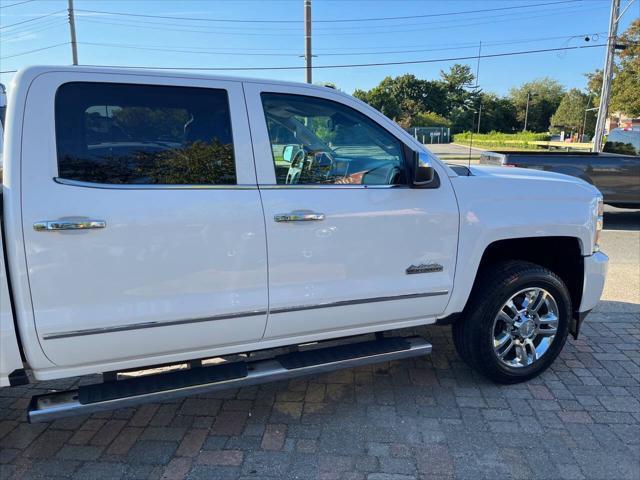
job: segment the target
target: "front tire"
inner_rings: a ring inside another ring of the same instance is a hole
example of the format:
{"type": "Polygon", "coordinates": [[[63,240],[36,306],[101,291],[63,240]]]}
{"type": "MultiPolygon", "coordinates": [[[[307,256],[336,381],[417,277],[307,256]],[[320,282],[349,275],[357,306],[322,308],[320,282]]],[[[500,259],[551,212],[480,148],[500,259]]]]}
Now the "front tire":
{"type": "Polygon", "coordinates": [[[526,381],[540,374],[550,366],[559,354],[566,342],[571,312],[571,300],[567,287],[560,278],[551,271],[538,265],[521,261],[507,261],[488,266],[480,272],[470,298],[461,318],[453,326],[454,344],[461,358],[472,367],[487,377],[499,383],[510,384],[526,381]]]}

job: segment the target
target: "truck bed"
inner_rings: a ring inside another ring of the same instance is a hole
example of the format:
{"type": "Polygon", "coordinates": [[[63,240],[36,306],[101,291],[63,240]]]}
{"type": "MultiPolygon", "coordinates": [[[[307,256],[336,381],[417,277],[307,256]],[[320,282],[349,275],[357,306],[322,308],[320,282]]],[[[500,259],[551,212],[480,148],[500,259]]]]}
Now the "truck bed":
{"type": "Polygon", "coordinates": [[[503,151],[498,150],[482,152],[479,164],[484,165],[528,168],[559,173],[577,177],[597,187],[603,195],[605,203],[618,207],[635,208],[640,208],[640,156],[626,155],[611,153],[585,152],[534,151],[503,151]]]}

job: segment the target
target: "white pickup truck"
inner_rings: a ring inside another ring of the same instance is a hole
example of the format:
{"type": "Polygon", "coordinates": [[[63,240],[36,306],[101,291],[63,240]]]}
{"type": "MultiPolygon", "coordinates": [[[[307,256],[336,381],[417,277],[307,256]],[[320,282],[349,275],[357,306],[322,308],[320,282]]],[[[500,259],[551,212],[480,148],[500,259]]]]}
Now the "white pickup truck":
{"type": "Polygon", "coordinates": [[[10,86],[5,130],[0,271],[0,385],[100,373],[105,381],[34,397],[27,413],[32,422],[225,388],[241,386],[430,353],[431,345],[419,336],[401,336],[402,328],[431,324],[452,324],[454,341],[461,358],[495,382],[510,383],[527,380],[547,369],[561,351],[569,333],[577,337],[583,317],[600,301],[608,259],[597,247],[602,221],[602,197],[595,187],[570,176],[514,168],[448,167],[393,122],[355,98],[329,88],[301,84],[148,71],[78,67],[32,67],[18,72],[10,86]]]}

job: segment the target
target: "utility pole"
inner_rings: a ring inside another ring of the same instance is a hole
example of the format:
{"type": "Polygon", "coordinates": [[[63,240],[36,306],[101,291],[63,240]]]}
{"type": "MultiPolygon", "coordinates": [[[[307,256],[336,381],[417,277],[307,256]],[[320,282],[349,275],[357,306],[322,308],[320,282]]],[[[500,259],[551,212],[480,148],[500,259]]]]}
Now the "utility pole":
{"type": "Polygon", "coordinates": [[[620,0],[612,0],[607,48],[599,108],[594,136],[593,150],[596,152],[601,152],[605,125],[608,114],[611,84],[613,76],[614,60],[617,36],[617,31],[619,18],[620,0]]]}
{"type": "MultiPolygon", "coordinates": [[[[477,61],[475,89],[477,92],[479,89],[479,77],[480,63],[482,47],[482,43],[480,40],[479,44],[478,57],[477,61]]],[[[479,94],[478,122],[477,129],[477,133],[480,134],[480,129],[482,109],[482,98],[479,94]]]]}
{"type": "MultiPolygon", "coordinates": [[[[479,91],[479,78],[480,64],[482,48],[482,43],[480,40],[479,45],[475,78],[475,85],[472,87],[475,93],[479,91]]],[[[470,166],[472,152],[473,140],[474,127],[475,115],[475,110],[473,110],[472,125],[471,124],[468,158],[468,165],[470,166]]],[[[482,109],[481,98],[479,95],[478,125],[477,128],[479,134],[480,132],[480,125],[482,109]]]]}
{"type": "Polygon", "coordinates": [[[73,65],[78,65],[77,44],[76,37],[75,22],[74,11],[73,0],[68,0],[68,16],[70,29],[72,53],[73,65]]]}
{"type": "Polygon", "coordinates": [[[311,7],[311,0],[304,0],[304,11],[305,33],[305,56],[304,54],[306,65],[306,83],[312,83],[312,51],[311,40],[312,30],[311,7]]]}

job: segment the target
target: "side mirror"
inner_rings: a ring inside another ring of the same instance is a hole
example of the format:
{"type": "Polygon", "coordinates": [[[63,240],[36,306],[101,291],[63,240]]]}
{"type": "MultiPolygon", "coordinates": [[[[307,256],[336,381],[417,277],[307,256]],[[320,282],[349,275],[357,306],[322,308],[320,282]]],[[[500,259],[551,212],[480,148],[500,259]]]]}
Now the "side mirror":
{"type": "Polygon", "coordinates": [[[282,153],[283,161],[289,163],[291,163],[292,162],[296,146],[292,145],[286,145],[283,149],[283,155],[282,153]]]}
{"type": "Polygon", "coordinates": [[[435,171],[431,163],[429,155],[423,152],[415,152],[414,163],[413,180],[412,182],[414,186],[419,187],[429,185],[435,179],[435,171]]]}

